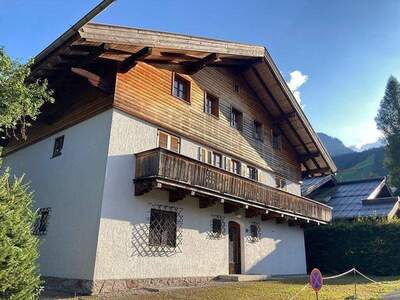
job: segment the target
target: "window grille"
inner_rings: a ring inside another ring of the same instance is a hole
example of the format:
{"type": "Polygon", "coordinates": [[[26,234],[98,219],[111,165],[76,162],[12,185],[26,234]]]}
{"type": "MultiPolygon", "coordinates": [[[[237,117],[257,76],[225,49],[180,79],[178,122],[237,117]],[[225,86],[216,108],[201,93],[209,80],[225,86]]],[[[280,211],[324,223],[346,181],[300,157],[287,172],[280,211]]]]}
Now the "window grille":
{"type": "Polygon", "coordinates": [[[225,219],[223,216],[215,215],[213,215],[211,220],[210,227],[210,231],[208,235],[209,239],[219,239],[223,237],[226,234],[225,229],[225,219]]]}
{"type": "Polygon", "coordinates": [[[177,213],[175,212],[156,209],[151,209],[150,221],[149,244],[151,246],[172,247],[176,247],[177,218],[177,213]]]}
{"type": "Polygon", "coordinates": [[[258,223],[251,223],[248,232],[249,230],[248,240],[249,242],[254,243],[260,241],[261,235],[261,229],[258,223]]]}
{"type": "Polygon", "coordinates": [[[49,217],[51,209],[49,208],[41,208],[37,210],[37,218],[34,225],[33,234],[36,235],[46,235],[48,226],[49,217]]]}

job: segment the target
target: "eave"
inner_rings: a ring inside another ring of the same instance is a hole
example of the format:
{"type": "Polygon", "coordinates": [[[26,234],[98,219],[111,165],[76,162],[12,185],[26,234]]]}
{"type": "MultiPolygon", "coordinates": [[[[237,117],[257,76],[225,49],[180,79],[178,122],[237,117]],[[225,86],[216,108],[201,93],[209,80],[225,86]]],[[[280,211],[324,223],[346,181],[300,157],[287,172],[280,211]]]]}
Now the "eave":
{"type": "MultiPolygon", "coordinates": [[[[301,165],[304,177],[336,173],[336,167],[331,157],[310,124],[304,113],[288,87],[268,52],[264,47],[191,36],[117,26],[89,23],[70,33],[63,43],[52,46],[39,55],[32,72],[33,77],[62,78],[84,74],[94,78],[97,74],[90,74],[92,71],[74,73],[72,68],[82,68],[86,65],[95,69],[101,69],[101,63],[114,64],[117,72],[127,72],[139,61],[160,67],[183,73],[190,74],[200,71],[203,67],[229,68],[241,74],[263,104],[275,127],[280,131],[297,154],[301,165]]],[[[105,80],[100,76],[94,81],[100,87],[104,86],[105,80]]]]}

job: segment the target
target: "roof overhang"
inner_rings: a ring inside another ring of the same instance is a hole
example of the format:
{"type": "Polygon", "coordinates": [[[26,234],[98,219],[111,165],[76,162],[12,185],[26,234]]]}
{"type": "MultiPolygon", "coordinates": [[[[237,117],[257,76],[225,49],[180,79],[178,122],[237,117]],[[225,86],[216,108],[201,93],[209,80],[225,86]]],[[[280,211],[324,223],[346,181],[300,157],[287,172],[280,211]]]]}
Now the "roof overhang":
{"type": "Polygon", "coordinates": [[[120,72],[126,72],[138,61],[184,73],[193,74],[205,67],[216,67],[229,68],[241,73],[243,77],[263,104],[266,112],[277,130],[281,132],[297,153],[301,164],[304,177],[334,173],[337,169],[330,155],[311,126],[307,118],[286,83],[270,55],[264,47],[184,35],[109,25],[89,23],[81,26],[76,26],[67,32],[37,56],[32,71],[32,77],[60,77],[59,72],[76,73],[76,68],[106,62],[116,64],[120,72]]]}

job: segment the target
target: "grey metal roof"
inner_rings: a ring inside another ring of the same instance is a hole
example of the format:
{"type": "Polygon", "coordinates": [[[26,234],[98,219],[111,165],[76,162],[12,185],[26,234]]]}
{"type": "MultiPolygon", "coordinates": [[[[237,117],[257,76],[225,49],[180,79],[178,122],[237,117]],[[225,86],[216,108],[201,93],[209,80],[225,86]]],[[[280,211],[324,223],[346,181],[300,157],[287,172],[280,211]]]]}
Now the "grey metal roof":
{"type": "Polygon", "coordinates": [[[301,195],[305,197],[310,194],[323,185],[329,181],[334,180],[335,180],[333,176],[332,175],[328,175],[326,176],[321,176],[308,178],[304,179],[303,183],[301,186],[301,195]]]}
{"type": "Polygon", "coordinates": [[[347,182],[340,182],[333,186],[325,187],[320,184],[322,179],[309,181],[304,189],[306,191],[311,187],[319,184],[320,188],[315,189],[310,196],[312,199],[323,202],[333,207],[333,219],[348,219],[371,216],[382,217],[386,216],[390,217],[398,210],[398,198],[394,197],[367,199],[379,194],[378,192],[385,184],[385,178],[376,178],[374,179],[370,179],[347,182]]]}

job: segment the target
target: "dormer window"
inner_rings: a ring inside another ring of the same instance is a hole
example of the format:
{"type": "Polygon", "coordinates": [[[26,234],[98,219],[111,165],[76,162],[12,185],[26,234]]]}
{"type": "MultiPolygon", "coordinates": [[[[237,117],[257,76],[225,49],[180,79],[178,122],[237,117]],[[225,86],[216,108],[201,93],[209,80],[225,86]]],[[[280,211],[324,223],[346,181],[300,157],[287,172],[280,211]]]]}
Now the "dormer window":
{"type": "Polygon", "coordinates": [[[173,77],[173,81],[172,94],[176,97],[187,102],[190,102],[190,82],[179,75],[175,73],[174,73],[173,77]]]}

